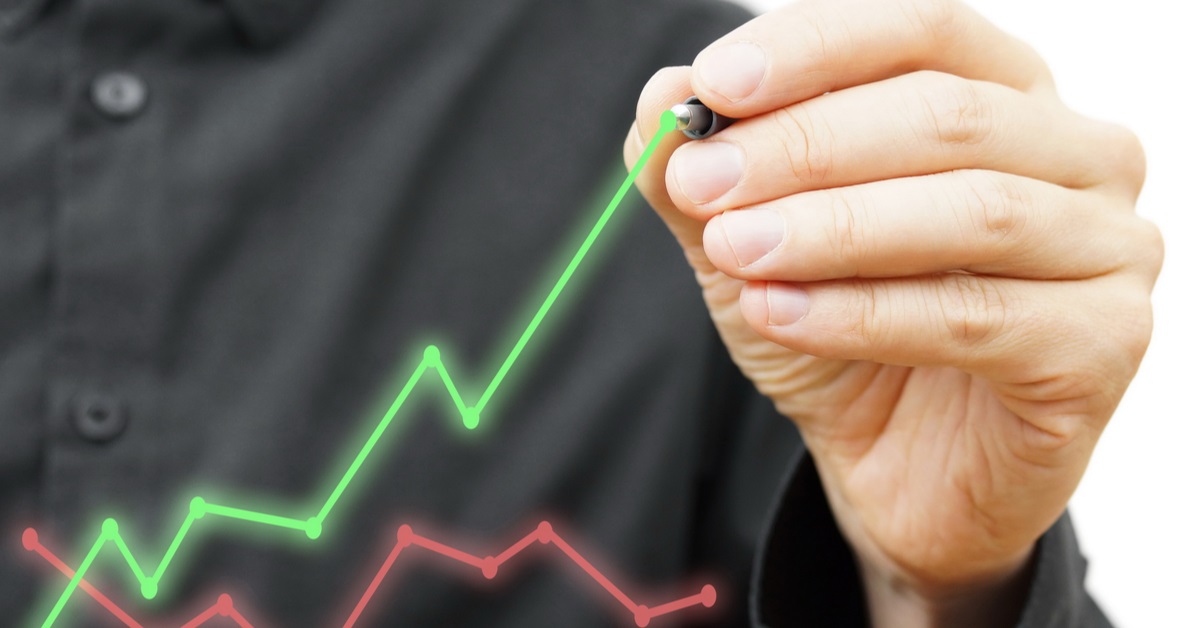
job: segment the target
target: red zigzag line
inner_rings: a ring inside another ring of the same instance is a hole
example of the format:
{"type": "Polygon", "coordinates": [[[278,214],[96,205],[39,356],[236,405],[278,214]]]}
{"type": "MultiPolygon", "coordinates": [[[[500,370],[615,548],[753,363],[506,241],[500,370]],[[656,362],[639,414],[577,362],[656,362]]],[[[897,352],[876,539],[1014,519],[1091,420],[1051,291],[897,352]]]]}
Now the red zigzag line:
{"type": "MultiPolygon", "coordinates": [[[[543,521],[530,533],[496,556],[478,557],[415,533],[409,524],[401,525],[396,532],[396,542],[342,627],[352,628],[357,622],[404,549],[411,546],[421,547],[433,553],[479,569],[485,578],[490,579],[496,577],[499,567],[535,543],[552,544],[611,595],[633,618],[638,627],[647,627],[653,618],[696,606],[712,607],[716,601],[716,591],[712,585],[704,585],[699,593],[652,607],[636,603],[559,535],[548,522],[543,521]]],[[[197,628],[217,616],[229,617],[242,628],[255,628],[252,624],[236,610],[229,594],[220,594],[217,602],[186,623],[180,628],[197,628]]],[[[25,529],[22,539],[25,549],[38,555],[68,578],[74,577],[75,571],[42,544],[35,529],[25,529]]],[[[85,579],[80,582],[80,588],[113,616],[129,628],[145,628],[85,579]]]]}

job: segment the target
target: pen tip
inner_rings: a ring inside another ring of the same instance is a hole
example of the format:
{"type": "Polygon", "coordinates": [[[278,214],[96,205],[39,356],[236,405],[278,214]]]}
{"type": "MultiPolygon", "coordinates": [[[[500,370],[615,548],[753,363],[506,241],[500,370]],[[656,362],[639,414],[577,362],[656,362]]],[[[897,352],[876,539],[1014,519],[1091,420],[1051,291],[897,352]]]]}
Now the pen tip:
{"type": "Polygon", "coordinates": [[[692,120],[692,113],[689,106],[682,104],[678,104],[670,108],[671,113],[674,114],[676,121],[676,129],[681,130],[688,128],[692,120]]]}

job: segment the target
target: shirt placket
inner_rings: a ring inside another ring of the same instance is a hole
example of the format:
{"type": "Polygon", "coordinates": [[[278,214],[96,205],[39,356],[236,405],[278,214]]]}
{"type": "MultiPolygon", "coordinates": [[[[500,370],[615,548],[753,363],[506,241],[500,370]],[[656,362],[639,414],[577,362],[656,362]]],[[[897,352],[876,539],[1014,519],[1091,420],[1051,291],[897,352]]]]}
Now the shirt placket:
{"type": "MultiPolygon", "coordinates": [[[[48,393],[49,449],[47,453],[44,503],[49,519],[69,530],[84,532],[104,517],[119,515],[147,525],[155,488],[165,479],[162,448],[155,446],[155,360],[160,314],[155,311],[158,251],[155,245],[161,194],[160,116],[155,115],[150,60],[154,48],[137,45],[148,33],[112,27],[129,8],[121,3],[78,1],[71,6],[70,32],[63,47],[62,112],[64,123],[55,163],[56,193],[51,239],[52,285],[49,323],[52,346],[48,393]]],[[[152,25],[134,18],[129,23],[147,28],[152,25]]]]}

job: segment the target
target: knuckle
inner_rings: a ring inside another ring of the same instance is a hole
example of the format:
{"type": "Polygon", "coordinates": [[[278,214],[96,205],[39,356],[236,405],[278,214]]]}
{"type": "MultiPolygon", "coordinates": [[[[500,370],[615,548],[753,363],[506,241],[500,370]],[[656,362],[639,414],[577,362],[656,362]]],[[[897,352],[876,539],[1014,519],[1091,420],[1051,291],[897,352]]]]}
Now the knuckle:
{"type": "Polygon", "coordinates": [[[1113,346],[1107,359],[1115,364],[1132,361],[1134,365],[1141,359],[1148,347],[1153,332],[1154,320],[1150,291],[1138,283],[1125,278],[1109,285],[1102,296],[1111,315],[1108,323],[1111,327],[1111,333],[1106,335],[1113,346]]]}
{"type": "Polygon", "coordinates": [[[1027,228],[1031,213],[1032,199],[1028,190],[1013,178],[1000,174],[981,171],[970,171],[961,173],[965,194],[966,224],[970,225],[975,240],[988,244],[1005,244],[1018,240],[1027,228]]]}
{"type": "Polygon", "coordinates": [[[849,272],[856,275],[856,270],[854,260],[859,259],[865,252],[868,228],[864,208],[859,199],[853,198],[848,189],[840,192],[827,194],[830,218],[827,224],[826,235],[828,246],[839,266],[847,264],[851,266],[849,272]]]}
{"type": "Polygon", "coordinates": [[[1146,241],[1142,248],[1146,254],[1146,265],[1151,275],[1152,281],[1156,279],[1163,267],[1165,256],[1165,241],[1161,230],[1153,223],[1148,220],[1138,218],[1138,221],[1145,234],[1142,238],[1146,241]]]}
{"type": "Polygon", "coordinates": [[[980,144],[991,137],[995,126],[995,110],[978,85],[973,81],[941,73],[924,71],[919,79],[926,83],[917,93],[926,115],[925,123],[929,126],[925,133],[931,135],[931,139],[940,145],[959,146],[971,146],[980,144]]]}
{"type": "Polygon", "coordinates": [[[993,282],[975,275],[963,274],[952,274],[937,283],[937,300],[941,316],[951,340],[957,344],[970,347],[978,345],[995,338],[1004,327],[1008,309],[1004,294],[993,282]]]}
{"type": "Polygon", "coordinates": [[[1138,136],[1130,129],[1121,125],[1109,124],[1109,140],[1115,149],[1116,159],[1119,175],[1131,185],[1135,191],[1139,191],[1144,183],[1147,169],[1147,160],[1144,148],[1138,136]]]}
{"type": "Polygon", "coordinates": [[[1124,348],[1130,356],[1136,357],[1136,362],[1140,360],[1147,350],[1153,334],[1153,313],[1151,301],[1148,294],[1143,293],[1130,304],[1130,328],[1127,334],[1124,348]]]}
{"type": "Polygon", "coordinates": [[[1150,344],[1153,330],[1153,313],[1148,291],[1124,281],[1115,288],[1108,289],[1103,296],[1106,311],[1105,334],[1095,334],[1095,328],[1073,330],[1075,337],[1089,339],[1086,353],[1089,357],[1086,363],[1066,358],[1060,371],[1072,374],[1086,390],[1099,395],[1101,407],[1115,406],[1119,401],[1122,392],[1135,373],[1150,344]],[[1105,393],[1106,387],[1095,382],[1109,382],[1116,385],[1105,393]]]}
{"type": "Polygon", "coordinates": [[[1143,357],[1148,349],[1153,336],[1154,324],[1154,320],[1152,304],[1150,299],[1147,297],[1141,300],[1138,310],[1139,314],[1137,318],[1139,322],[1136,335],[1133,340],[1133,347],[1139,360],[1143,357]]]}
{"type": "Polygon", "coordinates": [[[954,38],[960,32],[959,27],[960,6],[956,0],[908,0],[901,4],[901,9],[912,27],[931,41],[944,41],[954,38]]]}
{"type": "Polygon", "coordinates": [[[862,357],[866,357],[868,349],[885,340],[890,332],[888,323],[891,319],[886,313],[889,305],[882,300],[887,298],[887,291],[879,289],[875,282],[867,281],[856,281],[854,287],[859,299],[851,300],[854,309],[845,316],[848,327],[848,333],[863,351],[862,357]]]}
{"type": "Polygon", "coordinates": [[[1034,46],[1023,40],[1017,39],[1009,39],[1010,44],[1022,51],[1027,67],[1020,81],[1009,84],[1014,88],[1024,92],[1041,94],[1058,99],[1053,72],[1047,62],[1038,52],[1034,46]]]}
{"type": "Polygon", "coordinates": [[[798,13],[802,19],[801,31],[806,35],[807,39],[815,44],[810,54],[810,66],[816,68],[832,67],[837,65],[837,61],[842,52],[840,42],[853,40],[847,24],[836,19],[834,12],[815,10],[802,10],[798,13]]]}
{"type": "Polygon", "coordinates": [[[1165,255],[1165,247],[1163,233],[1153,222],[1135,215],[1121,215],[1114,226],[1119,232],[1122,239],[1116,265],[1121,269],[1129,271],[1143,280],[1143,288],[1147,291],[1153,287],[1163,266],[1165,255]]]}
{"type": "Polygon", "coordinates": [[[776,110],[770,117],[781,130],[778,137],[793,177],[811,187],[819,187],[832,177],[833,163],[831,155],[832,137],[827,126],[818,124],[807,107],[800,105],[776,110]]]}

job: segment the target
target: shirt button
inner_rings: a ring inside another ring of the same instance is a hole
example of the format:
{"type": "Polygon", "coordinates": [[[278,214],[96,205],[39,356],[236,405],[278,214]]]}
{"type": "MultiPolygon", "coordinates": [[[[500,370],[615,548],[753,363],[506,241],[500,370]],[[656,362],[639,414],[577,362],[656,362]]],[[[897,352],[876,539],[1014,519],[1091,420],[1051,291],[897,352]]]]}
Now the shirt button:
{"type": "Polygon", "coordinates": [[[144,109],[148,99],[148,89],[146,83],[138,76],[128,72],[115,71],[99,75],[93,81],[91,87],[91,99],[96,108],[104,114],[117,119],[127,119],[136,116],[144,109]]]}
{"type": "Polygon", "coordinates": [[[128,421],[128,414],[123,404],[118,400],[110,396],[98,394],[84,394],[76,400],[73,416],[73,425],[80,436],[86,440],[98,443],[108,442],[118,437],[126,428],[128,421]]]}

